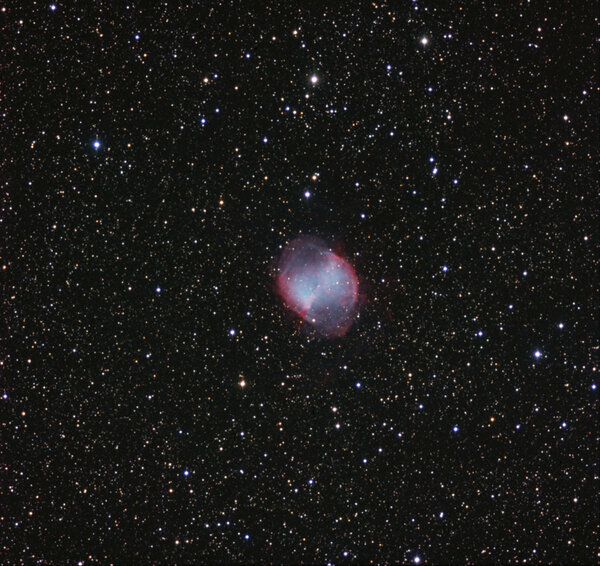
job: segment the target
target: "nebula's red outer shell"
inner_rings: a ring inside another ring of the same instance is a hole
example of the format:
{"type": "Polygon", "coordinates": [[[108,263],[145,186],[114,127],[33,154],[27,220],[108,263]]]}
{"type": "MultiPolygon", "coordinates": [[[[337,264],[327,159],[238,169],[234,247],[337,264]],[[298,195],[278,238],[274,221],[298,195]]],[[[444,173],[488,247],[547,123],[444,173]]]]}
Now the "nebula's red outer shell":
{"type": "Polygon", "coordinates": [[[314,237],[303,236],[294,240],[284,249],[278,265],[277,289],[287,306],[324,336],[332,337],[344,335],[355,318],[358,294],[358,281],[353,267],[344,259],[332,252],[322,240],[314,237]]]}

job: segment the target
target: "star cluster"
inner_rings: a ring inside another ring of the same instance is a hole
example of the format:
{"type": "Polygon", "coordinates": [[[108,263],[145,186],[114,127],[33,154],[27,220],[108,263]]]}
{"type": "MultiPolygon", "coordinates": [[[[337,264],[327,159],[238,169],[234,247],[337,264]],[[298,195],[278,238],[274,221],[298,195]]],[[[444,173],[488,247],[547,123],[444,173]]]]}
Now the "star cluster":
{"type": "Polygon", "coordinates": [[[596,563],[598,559],[598,379],[597,66],[593,6],[581,3],[566,10],[541,2],[434,4],[426,0],[348,4],[117,2],[0,3],[3,60],[2,265],[4,339],[0,359],[4,507],[0,513],[0,556],[8,563],[411,563],[596,563]],[[296,326],[276,297],[271,269],[288,243],[303,235],[335,242],[359,276],[360,309],[347,335],[328,339],[296,326]]]}

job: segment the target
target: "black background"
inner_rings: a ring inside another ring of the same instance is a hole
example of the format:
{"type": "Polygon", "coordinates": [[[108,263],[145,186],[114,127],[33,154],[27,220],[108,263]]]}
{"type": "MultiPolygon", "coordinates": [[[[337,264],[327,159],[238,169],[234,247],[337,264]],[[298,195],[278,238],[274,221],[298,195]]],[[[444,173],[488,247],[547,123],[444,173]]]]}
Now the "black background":
{"type": "Polygon", "coordinates": [[[6,331],[1,360],[3,469],[0,537],[4,562],[161,563],[529,562],[594,563],[598,560],[597,294],[597,81],[593,6],[588,3],[499,2],[454,2],[442,7],[420,0],[394,3],[267,3],[153,3],[7,3],[2,10],[2,130],[3,308],[6,331]],[[326,341],[292,318],[273,291],[272,268],[285,244],[302,233],[323,237],[353,264],[360,279],[361,313],[345,337],[326,341]]]}

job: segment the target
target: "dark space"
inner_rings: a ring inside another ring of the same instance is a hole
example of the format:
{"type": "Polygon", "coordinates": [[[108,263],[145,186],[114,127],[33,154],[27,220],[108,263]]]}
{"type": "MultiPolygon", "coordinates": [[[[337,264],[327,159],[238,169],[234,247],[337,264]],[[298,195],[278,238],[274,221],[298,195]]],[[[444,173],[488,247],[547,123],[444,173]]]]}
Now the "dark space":
{"type": "Polygon", "coordinates": [[[1,466],[0,559],[5,564],[460,564],[596,564],[599,556],[598,299],[598,12],[593,3],[426,1],[322,3],[312,2],[102,2],[8,2],[0,4],[2,132],[2,339],[0,343],[1,466]],[[289,309],[275,289],[274,268],[287,244],[302,235],[325,241],[351,264],[359,282],[357,313],[344,335],[321,336],[289,309]]]}

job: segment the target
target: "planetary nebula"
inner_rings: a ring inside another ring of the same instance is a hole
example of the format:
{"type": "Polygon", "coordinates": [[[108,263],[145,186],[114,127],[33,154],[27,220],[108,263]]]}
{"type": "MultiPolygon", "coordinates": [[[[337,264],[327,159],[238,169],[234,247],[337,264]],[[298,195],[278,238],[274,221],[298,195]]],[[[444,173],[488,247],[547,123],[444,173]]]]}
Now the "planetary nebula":
{"type": "Polygon", "coordinates": [[[322,336],[334,337],[343,335],[351,325],[355,315],[358,295],[358,281],[353,268],[346,260],[333,253],[322,240],[309,236],[302,236],[290,242],[283,252],[277,267],[277,290],[284,300],[285,305],[317,330],[322,336]]]}

